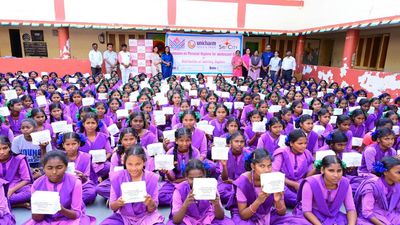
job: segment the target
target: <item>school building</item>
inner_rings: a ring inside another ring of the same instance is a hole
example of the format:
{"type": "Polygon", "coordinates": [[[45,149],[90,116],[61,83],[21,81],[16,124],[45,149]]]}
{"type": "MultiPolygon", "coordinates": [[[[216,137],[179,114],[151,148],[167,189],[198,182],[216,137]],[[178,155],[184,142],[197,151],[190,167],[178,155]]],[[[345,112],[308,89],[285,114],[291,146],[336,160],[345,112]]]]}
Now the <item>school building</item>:
{"type": "Polygon", "coordinates": [[[298,73],[306,77],[312,76],[320,79],[335,80],[341,85],[352,85],[356,88],[363,88],[376,94],[386,91],[399,96],[398,89],[400,85],[400,1],[395,0],[249,0],[116,0],[111,2],[104,0],[43,0],[37,1],[15,0],[9,1],[0,8],[0,72],[30,71],[47,72],[56,71],[61,75],[78,71],[91,72],[88,56],[92,43],[97,42],[100,50],[104,51],[108,42],[112,42],[117,52],[122,43],[128,43],[128,39],[153,39],[155,44],[163,46],[165,32],[216,33],[243,34],[243,47],[262,52],[266,44],[270,44],[274,50],[279,50],[281,58],[288,48],[294,52],[298,66],[298,73]]]}

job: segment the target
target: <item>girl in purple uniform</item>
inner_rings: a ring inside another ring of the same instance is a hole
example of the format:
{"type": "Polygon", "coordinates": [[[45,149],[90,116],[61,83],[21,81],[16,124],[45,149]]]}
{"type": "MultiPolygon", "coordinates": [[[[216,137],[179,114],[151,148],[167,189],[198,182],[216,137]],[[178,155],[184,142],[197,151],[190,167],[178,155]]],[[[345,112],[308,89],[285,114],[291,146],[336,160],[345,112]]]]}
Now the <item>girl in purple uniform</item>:
{"type": "Polygon", "coordinates": [[[7,196],[6,191],[7,193],[7,184],[8,182],[6,180],[0,179],[0,224],[5,225],[15,225],[16,223],[14,215],[11,212],[10,205],[6,196],[7,196]]]}
{"type": "Polygon", "coordinates": [[[217,104],[215,111],[216,118],[210,121],[209,123],[215,127],[213,131],[213,137],[220,137],[226,132],[224,131],[227,121],[228,121],[227,117],[229,116],[229,111],[227,107],[225,105],[221,104],[217,104]]]}
{"type": "Polygon", "coordinates": [[[167,224],[171,225],[175,224],[196,225],[202,224],[223,225],[234,225],[233,221],[225,216],[220,200],[219,196],[217,193],[215,200],[195,200],[192,187],[193,185],[193,179],[206,177],[206,171],[202,162],[197,159],[191,159],[185,166],[184,174],[186,180],[177,185],[173,193],[173,197],[171,209],[171,215],[172,217],[167,224]]]}
{"type": "Polygon", "coordinates": [[[56,224],[61,225],[86,224],[94,225],[96,219],[85,214],[85,205],[82,200],[82,184],[80,180],[73,175],[66,173],[68,163],[68,159],[64,152],[55,150],[47,153],[43,160],[43,166],[45,174],[34,182],[32,186],[31,192],[40,191],[48,191],[59,192],[61,208],[55,215],[32,214],[32,218],[23,224],[26,225],[33,225],[37,224],[44,225],[56,224]]]}
{"type": "Polygon", "coordinates": [[[159,175],[144,169],[146,161],[146,156],[144,150],[139,144],[128,149],[123,159],[124,169],[116,172],[111,177],[110,209],[115,212],[100,224],[108,225],[133,224],[145,224],[143,225],[163,224],[164,218],[157,210],[158,202],[158,190],[157,186],[159,175]],[[145,181],[147,194],[145,198],[144,202],[130,203],[126,203],[122,197],[121,184],[127,182],[135,182],[138,181],[145,181]]]}
{"type": "Polygon", "coordinates": [[[300,129],[296,129],[291,132],[286,138],[285,145],[286,143],[287,147],[278,148],[273,154],[274,160],[272,166],[273,171],[279,171],[286,174],[285,181],[285,202],[287,206],[292,207],[296,206],[297,202],[297,195],[301,181],[305,178],[315,173],[315,170],[313,170],[313,156],[307,148],[307,137],[305,133],[300,129]]]}
{"type": "Polygon", "coordinates": [[[79,147],[85,145],[86,140],[82,134],[80,134],[69,132],[71,133],[60,134],[57,142],[61,149],[65,151],[68,158],[68,161],[74,163],[74,171],[71,173],[74,174],[81,180],[82,184],[82,192],[83,202],[87,205],[93,203],[96,197],[96,191],[97,177],[93,169],[91,161],[91,154],[79,151],[79,147]]]}
{"type": "Polygon", "coordinates": [[[141,146],[145,148],[150,144],[152,144],[158,142],[157,137],[152,132],[148,130],[149,124],[149,123],[145,118],[144,112],[140,111],[133,111],[135,112],[131,113],[127,121],[128,125],[134,129],[137,133],[139,136],[141,146]]]}
{"type": "Polygon", "coordinates": [[[24,118],[25,118],[25,114],[22,111],[23,107],[22,105],[22,101],[19,99],[12,99],[7,102],[6,105],[8,108],[10,112],[10,114],[8,117],[8,124],[10,128],[13,132],[15,136],[20,135],[21,133],[21,123],[24,118]]]}
{"type": "Polygon", "coordinates": [[[356,223],[357,215],[352,195],[352,191],[349,180],[343,176],[344,171],[346,168],[340,159],[336,156],[329,155],[324,157],[321,161],[316,161],[315,164],[316,169],[321,171],[321,174],[312,176],[307,178],[301,183],[299,191],[302,196],[298,198],[300,203],[295,211],[301,210],[304,216],[310,223],[315,224],[332,225],[330,224],[345,225],[355,225],[356,223]],[[346,210],[346,214],[341,212],[341,207],[343,203],[346,210]]]}
{"type": "Polygon", "coordinates": [[[368,225],[372,224],[389,225],[400,224],[400,159],[393,157],[384,157],[383,159],[374,163],[373,167],[373,171],[376,176],[370,178],[361,183],[354,197],[359,216],[357,222],[358,225],[368,225]]]}
{"type": "Polygon", "coordinates": [[[106,149],[106,155],[107,161],[99,163],[94,163],[93,166],[97,176],[105,179],[108,175],[110,169],[110,165],[109,160],[111,158],[112,150],[108,136],[101,132],[99,132],[103,124],[99,122],[98,118],[96,114],[92,112],[87,112],[83,117],[82,121],[79,121],[78,125],[80,133],[83,134],[86,139],[86,143],[78,149],[83,152],[89,153],[90,150],[95,150],[106,149]]]}
{"type": "Polygon", "coordinates": [[[307,138],[307,148],[313,155],[318,149],[318,135],[317,133],[313,131],[313,120],[311,116],[309,115],[302,115],[295,121],[296,123],[296,127],[299,128],[306,134],[307,138]]]}
{"type": "Polygon", "coordinates": [[[22,206],[24,207],[29,206],[30,196],[31,198],[30,188],[33,181],[32,174],[31,176],[30,168],[25,156],[21,154],[17,155],[11,151],[11,144],[8,138],[0,135],[0,178],[8,182],[7,186],[8,190],[6,194],[8,200],[12,206],[22,206]]]}
{"type": "Polygon", "coordinates": [[[333,131],[333,126],[329,123],[331,116],[330,112],[327,109],[323,108],[317,113],[318,119],[318,121],[313,124],[318,125],[320,125],[324,127],[326,129],[321,133],[323,134],[318,135],[318,149],[324,146],[325,144],[325,140],[327,135],[333,131]]]}
{"type": "Polygon", "coordinates": [[[280,141],[281,134],[284,128],[284,123],[279,119],[275,117],[272,117],[267,124],[267,132],[261,135],[261,136],[258,141],[257,148],[261,148],[265,149],[269,151],[270,155],[273,155],[274,151],[279,148],[279,139],[280,141]]]}

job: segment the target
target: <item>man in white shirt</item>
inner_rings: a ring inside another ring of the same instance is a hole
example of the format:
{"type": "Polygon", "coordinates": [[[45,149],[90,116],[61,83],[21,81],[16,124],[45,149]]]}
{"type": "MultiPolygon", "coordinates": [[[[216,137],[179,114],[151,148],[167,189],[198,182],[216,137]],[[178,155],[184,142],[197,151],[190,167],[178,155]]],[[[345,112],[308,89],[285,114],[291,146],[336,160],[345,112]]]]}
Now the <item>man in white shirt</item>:
{"type": "Polygon", "coordinates": [[[278,77],[279,73],[278,73],[280,69],[281,65],[281,58],[279,56],[279,52],[277,51],[275,51],[273,59],[272,57],[269,64],[269,73],[275,84],[278,80],[278,77]]]}
{"type": "Polygon", "coordinates": [[[129,78],[132,71],[131,66],[132,66],[131,61],[131,56],[130,52],[127,51],[127,46],[126,44],[122,44],[121,46],[121,50],[118,54],[118,61],[120,65],[121,75],[122,79],[122,83],[124,84],[128,83],[129,78]]]}
{"type": "Polygon", "coordinates": [[[283,58],[281,68],[281,75],[285,82],[290,83],[295,71],[296,67],[296,63],[295,58],[290,55],[292,54],[291,50],[287,50],[286,52],[286,56],[283,58]]]}
{"type": "Polygon", "coordinates": [[[117,70],[117,63],[118,57],[116,52],[114,51],[113,50],[113,45],[112,43],[108,43],[107,45],[107,49],[103,54],[104,61],[106,69],[106,73],[109,74],[111,74],[111,72],[117,70]]]}
{"type": "Polygon", "coordinates": [[[101,73],[103,60],[102,54],[99,50],[98,52],[98,47],[97,43],[93,43],[92,45],[92,49],[89,53],[89,58],[91,65],[92,76],[93,75],[97,75],[101,73]]]}

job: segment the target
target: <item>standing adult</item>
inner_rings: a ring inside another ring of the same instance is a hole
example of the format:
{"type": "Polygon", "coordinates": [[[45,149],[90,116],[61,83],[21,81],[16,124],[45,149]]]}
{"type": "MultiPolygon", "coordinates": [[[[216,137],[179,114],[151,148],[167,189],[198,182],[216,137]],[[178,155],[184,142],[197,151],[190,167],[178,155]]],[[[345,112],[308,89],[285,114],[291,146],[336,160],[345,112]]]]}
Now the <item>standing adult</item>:
{"type": "Polygon", "coordinates": [[[267,76],[268,72],[268,67],[271,59],[274,55],[274,54],[271,50],[271,44],[270,46],[269,44],[265,46],[265,50],[262,54],[262,62],[261,77],[264,78],[267,76]]]}
{"type": "Polygon", "coordinates": [[[127,51],[127,46],[126,44],[122,44],[121,46],[121,50],[118,54],[118,61],[120,65],[121,75],[123,84],[129,83],[128,82],[129,78],[132,71],[131,66],[132,66],[131,61],[131,56],[130,52],[127,51]]]}
{"type": "Polygon", "coordinates": [[[234,57],[232,59],[231,63],[233,68],[232,75],[236,77],[238,77],[242,76],[242,69],[243,61],[240,55],[240,51],[236,49],[234,57]]]}
{"type": "Polygon", "coordinates": [[[151,68],[152,76],[156,76],[160,71],[161,73],[161,59],[158,51],[159,51],[158,47],[156,46],[154,47],[153,48],[153,52],[151,56],[151,68]]]}
{"type": "Polygon", "coordinates": [[[102,55],[102,54],[99,50],[98,52],[98,47],[97,43],[93,43],[92,45],[92,49],[89,53],[89,58],[91,66],[92,75],[97,75],[101,73],[103,60],[102,55]]]}
{"type": "Polygon", "coordinates": [[[281,58],[279,56],[279,51],[275,51],[274,54],[274,56],[275,57],[271,58],[269,66],[269,73],[275,84],[278,80],[279,76],[279,72],[281,65],[281,58]]]}
{"type": "Polygon", "coordinates": [[[255,50],[252,56],[251,55],[250,64],[250,70],[249,68],[248,76],[249,76],[254,80],[258,79],[260,76],[260,72],[262,65],[261,58],[259,55],[258,50],[255,50]]]}
{"type": "Polygon", "coordinates": [[[245,53],[242,57],[243,62],[242,69],[242,74],[245,79],[247,78],[249,69],[250,67],[251,50],[248,48],[246,48],[245,53]]]}
{"type": "Polygon", "coordinates": [[[171,54],[169,46],[167,46],[165,47],[165,51],[162,55],[161,59],[162,65],[161,64],[162,70],[163,79],[166,79],[172,75],[173,63],[173,55],[171,54]]]}
{"type": "Polygon", "coordinates": [[[290,83],[295,71],[296,67],[296,63],[295,59],[292,55],[291,49],[286,51],[286,56],[283,58],[282,63],[281,77],[286,81],[284,82],[290,83]]]}
{"type": "Polygon", "coordinates": [[[118,56],[116,52],[113,49],[113,45],[112,43],[108,43],[107,46],[107,50],[103,53],[104,63],[105,61],[106,72],[107,74],[111,74],[112,71],[116,71],[117,69],[118,56]]]}

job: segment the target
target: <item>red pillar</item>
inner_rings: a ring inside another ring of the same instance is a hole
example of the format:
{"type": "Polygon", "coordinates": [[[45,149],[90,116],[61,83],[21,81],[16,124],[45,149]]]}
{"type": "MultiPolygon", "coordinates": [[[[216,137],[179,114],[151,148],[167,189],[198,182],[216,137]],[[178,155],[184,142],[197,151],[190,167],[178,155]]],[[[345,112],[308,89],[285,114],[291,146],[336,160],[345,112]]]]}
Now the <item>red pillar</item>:
{"type": "Polygon", "coordinates": [[[342,60],[342,67],[346,65],[350,68],[354,67],[353,66],[353,61],[356,51],[357,46],[359,39],[359,30],[357,30],[351,29],[353,30],[348,30],[346,33],[346,37],[344,46],[344,50],[342,60]]]}
{"type": "Polygon", "coordinates": [[[62,59],[70,59],[71,55],[70,54],[70,49],[69,32],[69,28],[67,27],[62,27],[58,28],[58,38],[60,57],[62,59]]]}
{"type": "MultiPolygon", "coordinates": [[[[295,56],[297,68],[301,63],[302,65],[303,53],[304,55],[305,40],[305,36],[301,35],[299,35],[297,40],[296,47],[296,51],[295,56]]],[[[286,54],[284,53],[280,53],[284,56],[286,54]]]]}

